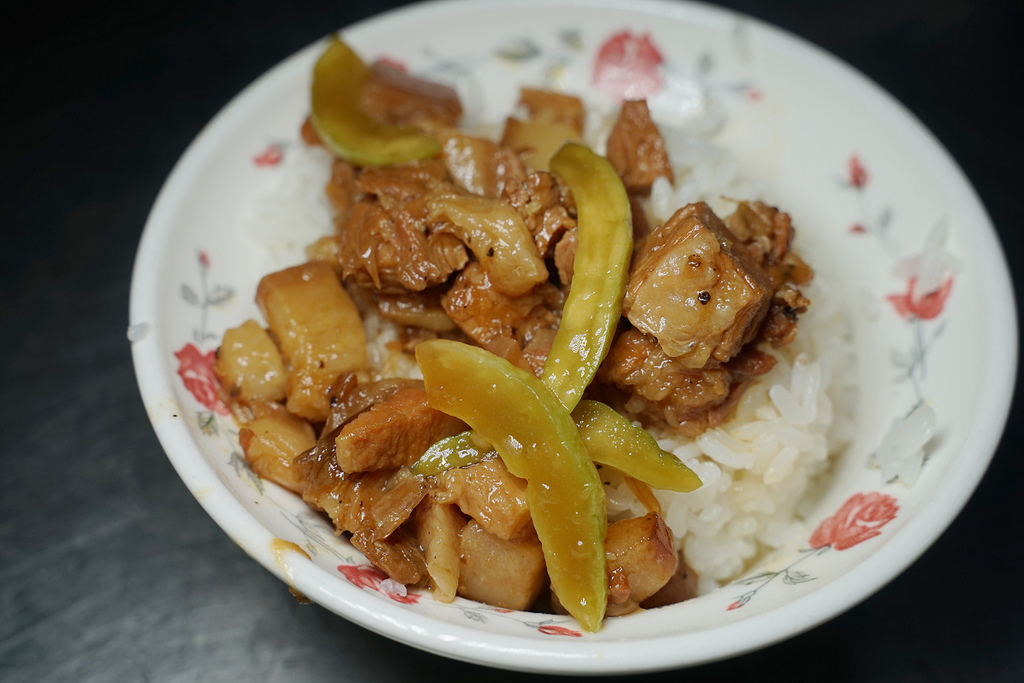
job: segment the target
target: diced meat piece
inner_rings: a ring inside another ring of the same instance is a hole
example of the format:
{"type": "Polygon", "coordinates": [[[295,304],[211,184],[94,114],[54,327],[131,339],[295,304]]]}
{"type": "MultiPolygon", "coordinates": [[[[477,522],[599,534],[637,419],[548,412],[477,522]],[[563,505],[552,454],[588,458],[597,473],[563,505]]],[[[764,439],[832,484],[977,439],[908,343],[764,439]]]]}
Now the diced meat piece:
{"type": "Polygon", "coordinates": [[[612,385],[622,394],[604,397],[645,424],[667,427],[681,434],[693,437],[721,423],[738,400],[746,383],[754,377],[770,370],[775,364],[775,358],[758,350],[754,345],[745,346],[737,356],[725,364],[713,364],[701,369],[688,368],[664,353],[656,339],[635,329],[627,329],[617,336],[608,355],[599,369],[597,378],[600,382],[612,385]]]}
{"type": "Polygon", "coordinates": [[[644,516],[619,521],[609,525],[605,543],[606,556],[610,573],[621,567],[629,587],[630,597],[637,604],[653,595],[666,584],[675,572],[678,560],[671,531],[660,516],[652,512],[644,516]]]}
{"type": "Polygon", "coordinates": [[[448,186],[447,172],[443,163],[438,158],[383,167],[371,167],[363,169],[356,181],[359,190],[368,195],[374,195],[388,208],[426,196],[439,189],[448,186]]]}
{"type": "Polygon", "coordinates": [[[339,374],[364,367],[366,363],[366,343],[362,322],[354,303],[342,287],[332,267],[324,262],[311,262],[264,276],[258,287],[256,299],[285,359],[291,366],[287,391],[287,406],[290,411],[311,421],[323,421],[329,412],[328,391],[339,374]]]}
{"type": "Polygon", "coordinates": [[[467,521],[455,505],[438,503],[428,499],[417,508],[412,519],[414,532],[423,552],[434,597],[441,602],[451,602],[457,594],[459,579],[461,547],[461,532],[467,521]]]}
{"type": "MultiPolygon", "coordinates": [[[[561,309],[562,297],[556,288],[545,282],[535,287],[528,293],[521,296],[507,296],[492,286],[489,274],[477,263],[471,263],[458,275],[449,291],[440,300],[447,314],[466,335],[483,347],[514,362],[521,360],[523,347],[542,334],[541,329],[557,329],[558,319],[553,311],[561,309]]],[[[521,367],[534,371],[533,365],[528,364],[521,367]]]]}
{"type": "Polygon", "coordinates": [[[347,475],[338,465],[335,456],[333,433],[319,439],[316,446],[300,455],[295,462],[305,484],[302,494],[305,501],[317,509],[323,510],[330,518],[339,532],[363,532],[371,535],[376,522],[371,513],[374,500],[383,494],[396,472],[383,470],[347,475]]]}
{"type": "Polygon", "coordinates": [[[726,400],[730,391],[729,372],[720,367],[704,369],[690,369],[664,353],[657,340],[634,329],[630,329],[618,335],[598,372],[598,380],[614,385],[623,390],[627,398],[624,406],[627,412],[638,415],[644,422],[679,427],[688,421],[698,420],[726,400]]]}
{"type": "Polygon", "coordinates": [[[363,110],[381,120],[398,125],[417,125],[427,127],[442,126],[451,127],[457,124],[462,115],[462,108],[457,92],[451,87],[414,77],[395,65],[382,61],[377,61],[370,66],[368,76],[362,90],[360,101],[363,110]]]}
{"type": "Polygon", "coordinates": [[[799,316],[805,312],[810,301],[793,287],[785,286],[773,297],[769,310],[757,340],[768,342],[777,348],[792,342],[797,333],[797,324],[799,316]]]}
{"type": "Polygon", "coordinates": [[[441,157],[448,172],[458,187],[472,194],[492,198],[501,196],[506,184],[512,180],[520,181],[526,177],[526,170],[521,158],[512,150],[487,139],[473,136],[456,130],[448,130],[436,134],[442,146],[441,157]]]}
{"type": "Polygon", "coordinates": [[[427,222],[426,207],[421,203],[391,213],[377,200],[365,199],[356,204],[349,219],[339,232],[339,255],[343,276],[350,279],[360,287],[394,293],[417,291],[445,282],[452,273],[462,268],[469,259],[464,244],[451,235],[431,233],[427,222]]]}
{"type": "Polygon", "coordinates": [[[677,603],[697,597],[698,575],[685,561],[684,557],[679,552],[679,558],[675,572],[666,584],[653,595],[641,602],[640,606],[645,609],[650,609],[677,603]]]}
{"type": "Polygon", "coordinates": [[[564,234],[557,244],[554,250],[554,261],[557,271],[559,279],[564,288],[569,288],[573,279],[575,258],[578,246],[578,230],[575,228],[564,234]]]}
{"type": "Polygon", "coordinates": [[[299,494],[305,486],[299,469],[295,462],[297,457],[314,446],[317,441],[312,428],[308,422],[290,413],[280,404],[268,403],[259,410],[257,416],[245,424],[239,431],[239,442],[248,463],[256,474],[299,494]]]}
{"type": "Polygon", "coordinates": [[[566,141],[579,141],[582,137],[582,128],[574,121],[566,122],[557,118],[557,112],[537,109],[538,116],[523,120],[513,117],[507,117],[501,141],[502,146],[507,147],[520,154],[528,168],[538,171],[547,171],[550,159],[566,141]]]}
{"type": "Polygon", "coordinates": [[[501,143],[521,154],[528,168],[538,171],[547,171],[550,159],[565,142],[582,140],[584,124],[584,108],[581,100],[577,97],[556,92],[529,88],[522,88],[519,102],[529,115],[526,121],[511,116],[507,119],[501,143]]]}
{"type": "Polygon", "coordinates": [[[415,536],[405,528],[401,528],[389,537],[385,539],[373,537],[363,533],[354,533],[351,538],[353,546],[363,553],[371,563],[388,575],[392,580],[407,586],[419,585],[426,575],[426,562],[415,536]]]}
{"type": "Polygon", "coordinates": [[[439,194],[428,199],[429,217],[439,222],[434,228],[437,233],[449,233],[455,236],[471,250],[480,264],[488,272],[492,285],[504,294],[515,296],[526,293],[535,285],[548,279],[548,272],[528,229],[519,213],[507,202],[500,199],[454,194],[439,194]]]}
{"type": "Polygon", "coordinates": [[[622,180],[628,192],[644,195],[650,194],[652,184],[657,177],[665,177],[670,181],[675,180],[663,139],[657,127],[651,119],[646,101],[624,101],[619,117],[614,125],[607,142],[607,158],[622,180]]]}
{"type": "Polygon", "coordinates": [[[568,127],[578,136],[582,136],[584,128],[585,116],[585,110],[582,100],[575,96],[548,90],[525,87],[521,88],[519,104],[526,109],[531,120],[560,123],[568,127]]]}
{"type": "Polygon", "coordinates": [[[425,390],[418,388],[406,388],[362,412],[342,427],[335,440],[337,461],[341,469],[348,473],[395,468],[410,465],[418,459],[433,442],[465,430],[467,426],[459,420],[428,406],[425,390]]]}
{"type": "Polygon", "coordinates": [[[533,238],[542,258],[549,258],[552,254],[555,245],[565,232],[576,227],[576,220],[570,213],[576,211],[567,188],[558,182],[552,174],[544,172],[534,172],[521,181],[512,181],[507,184],[503,195],[522,216],[533,238]]]}
{"type": "Polygon", "coordinates": [[[332,164],[331,178],[325,187],[325,194],[340,220],[345,220],[355,203],[361,198],[363,193],[359,188],[356,181],[356,171],[353,165],[341,159],[335,158],[332,164]]]}
{"type": "Polygon", "coordinates": [[[456,329],[456,325],[448,316],[440,302],[440,288],[432,288],[418,292],[407,292],[391,294],[378,294],[375,299],[380,314],[384,317],[407,327],[414,327],[437,332],[446,332],[456,329]]]}
{"type": "Polygon", "coordinates": [[[794,233],[789,214],[758,201],[750,202],[739,202],[734,213],[725,218],[725,223],[736,237],[743,242],[752,260],[761,264],[771,280],[773,289],[779,289],[786,281],[798,285],[807,284],[813,277],[813,271],[801,258],[789,250],[794,233]]]}
{"type": "Polygon", "coordinates": [[[307,116],[303,121],[300,128],[300,136],[303,142],[311,146],[322,146],[322,142],[310,116],[307,116]]]}
{"type": "Polygon", "coordinates": [[[455,504],[466,514],[473,518],[490,533],[505,540],[516,540],[524,538],[534,533],[529,507],[526,500],[526,482],[508,472],[500,458],[488,458],[469,466],[451,469],[439,476],[437,489],[431,494],[435,501],[455,504]]]}
{"type": "Polygon", "coordinates": [[[768,310],[772,293],[771,283],[759,265],[750,261],[745,251],[728,229],[706,204],[700,203],[681,208],[666,224],[651,232],[634,256],[623,306],[624,314],[634,326],[658,339],[665,353],[691,368],[702,368],[711,360],[726,362],[754,337],[768,310]]]}
{"type": "Polygon", "coordinates": [[[509,541],[490,534],[477,521],[470,521],[461,532],[461,554],[458,595],[506,609],[525,610],[535,603],[547,584],[547,577],[543,553],[540,542],[535,535],[518,541],[509,541]]]}
{"type": "Polygon", "coordinates": [[[244,403],[252,401],[279,401],[285,399],[288,377],[280,351],[267,332],[256,322],[250,319],[238,327],[229,329],[224,334],[222,342],[216,353],[216,360],[213,369],[223,388],[230,398],[244,403]]]}
{"type": "Polygon", "coordinates": [[[345,425],[359,414],[376,404],[386,400],[403,390],[409,388],[423,388],[422,381],[392,378],[369,382],[359,382],[356,373],[350,372],[339,376],[329,391],[330,414],[321,432],[325,434],[345,425]]]}
{"type": "Polygon", "coordinates": [[[332,521],[338,532],[348,532],[368,540],[386,538],[404,524],[427,494],[429,487],[423,477],[412,475],[408,469],[345,473],[338,464],[334,446],[335,432],[320,438],[314,447],[295,458],[294,465],[305,485],[302,491],[303,499],[313,507],[324,511],[332,521]]]}

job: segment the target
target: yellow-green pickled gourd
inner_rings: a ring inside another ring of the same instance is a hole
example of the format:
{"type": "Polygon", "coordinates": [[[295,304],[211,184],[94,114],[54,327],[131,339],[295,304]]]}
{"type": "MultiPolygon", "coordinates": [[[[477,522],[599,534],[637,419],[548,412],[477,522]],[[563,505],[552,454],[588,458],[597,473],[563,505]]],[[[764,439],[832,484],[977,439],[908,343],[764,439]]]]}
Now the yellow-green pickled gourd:
{"type": "Polygon", "coordinates": [[[591,458],[595,462],[612,467],[629,476],[658,489],[680,492],[690,492],[702,486],[699,477],[675,456],[662,450],[655,439],[644,429],[635,425],[612,408],[600,402],[582,399],[572,413],[576,425],[591,458]]]}
{"type": "Polygon", "coordinates": [[[561,322],[543,371],[543,380],[565,406],[572,410],[595,375],[608,350],[621,315],[622,302],[628,277],[633,244],[631,211],[625,188],[611,164],[585,146],[568,142],[550,160],[550,171],[570,187],[577,209],[578,243],[571,286],[563,311],[561,322]]]}
{"type": "Polygon", "coordinates": [[[607,603],[607,574],[604,543],[607,527],[605,495],[602,484],[570,414],[555,395],[536,377],[488,351],[455,341],[432,340],[417,345],[415,354],[423,375],[429,406],[461,419],[496,449],[510,472],[527,480],[527,500],[542,547],[552,587],[561,604],[587,631],[599,630],[607,603]]]}
{"type": "Polygon", "coordinates": [[[360,93],[370,70],[353,50],[335,36],[314,67],[311,95],[311,120],[324,145],[342,159],[361,166],[384,166],[431,157],[439,154],[440,146],[434,137],[416,129],[392,125],[370,117],[360,108],[360,93]]]}

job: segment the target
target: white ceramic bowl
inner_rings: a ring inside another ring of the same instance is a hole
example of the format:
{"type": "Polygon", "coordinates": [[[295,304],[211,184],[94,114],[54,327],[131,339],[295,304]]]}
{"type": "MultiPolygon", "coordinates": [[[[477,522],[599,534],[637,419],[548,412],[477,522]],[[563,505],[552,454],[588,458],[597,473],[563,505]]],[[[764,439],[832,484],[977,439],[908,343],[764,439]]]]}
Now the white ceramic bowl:
{"type": "Polygon", "coordinates": [[[152,211],[139,249],[132,288],[130,337],[142,396],[160,441],[186,485],[231,539],[270,571],[311,599],[352,621],[409,645],[458,659],[510,669],[581,673],[655,670],[724,658],[786,638],[831,618],[874,592],[908,566],[941,534],[970,496],[995,450],[1009,407],[1017,349],[1012,295],[1005,263],[987,215],[957,166],[927,131],[892,98],[843,63],[798,39],[741,15],[685,2],[526,2],[469,1],[418,5],[344,29],[344,38],[367,58],[386,56],[459,87],[470,122],[500,122],[512,108],[519,84],[550,85],[583,95],[595,108],[614,102],[616,67],[627,71],[636,95],[650,95],[657,114],[680,126],[716,131],[713,140],[732,149],[744,174],[759,179],[800,228],[801,244],[834,283],[853,325],[861,393],[852,443],[840,458],[831,484],[807,519],[809,534],[738,582],[686,603],[610,620],[598,634],[581,634],[571,618],[499,610],[461,599],[442,605],[425,594],[389,594],[376,571],[298,498],[251,475],[237,446],[236,428],[209,392],[209,362],[223,330],[259,313],[251,300],[259,277],[280,264],[301,261],[301,229],[272,258],[246,228],[258,200],[294,144],[306,111],[311,66],[324,44],[312,45],[267,73],[238,96],[202,131],[174,169],[152,211]],[[938,427],[915,485],[885,479],[869,462],[894,421],[922,402],[935,410],[938,427]],[[622,46],[652,46],[661,59],[614,62],[595,80],[595,56],[611,40],[622,46]]]}

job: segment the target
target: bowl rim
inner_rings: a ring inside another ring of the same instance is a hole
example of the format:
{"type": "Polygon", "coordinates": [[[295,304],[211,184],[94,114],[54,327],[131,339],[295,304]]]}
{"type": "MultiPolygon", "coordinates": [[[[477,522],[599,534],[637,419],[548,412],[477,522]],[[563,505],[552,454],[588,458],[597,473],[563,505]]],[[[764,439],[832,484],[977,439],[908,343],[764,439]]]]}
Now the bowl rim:
{"type": "MultiPolygon", "coordinates": [[[[951,155],[912,113],[868,77],[819,47],[778,27],[730,10],[688,1],[638,0],[627,6],[608,0],[531,0],[530,5],[608,8],[687,21],[718,22],[742,18],[776,48],[810,54],[821,68],[837,74],[855,89],[877,101],[879,113],[905,133],[918,151],[940,171],[943,182],[960,189],[958,204],[982,226],[980,249],[988,266],[977,274],[987,291],[997,292],[992,309],[1003,314],[990,316],[985,361],[986,380],[980,387],[977,421],[932,496],[900,530],[901,544],[888,543],[886,553],[875,552],[832,582],[764,613],[685,635],[674,634],[640,641],[612,641],[586,637],[571,642],[495,634],[448,622],[438,632],[439,621],[338,581],[336,577],[295,552],[281,558],[270,551],[275,535],[250,515],[207,463],[184,422],[171,416],[174,371],[151,314],[160,309],[158,284],[163,280],[162,245],[171,237],[170,213],[183,196],[186,178],[198,169],[216,145],[215,131],[229,128],[245,111],[245,104],[256,89],[285,76],[286,65],[321,47],[321,40],[292,54],[252,82],[219,111],[188,146],[161,189],[146,221],[133,268],[129,309],[133,361],[140,392],[159,441],[179,476],[213,520],[244,550],[274,575],[317,603],[370,630],[422,650],[473,663],[521,671],[556,673],[618,673],[651,671],[710,662],[758,649],[808,630],[855,606],[882,588],[923,554],[953,521],[977,487],[997,447],[1008,417],[1016,377],[1018,333],[1013,289],[1005,257],[994,228],[973,187],[951,155]]],[[[340,29],[349,33],[384,28],[392,22],[412,22],[424,14],[482,11],[503,5],[499,0],[434,0],[389,11],[340,29]]]]}

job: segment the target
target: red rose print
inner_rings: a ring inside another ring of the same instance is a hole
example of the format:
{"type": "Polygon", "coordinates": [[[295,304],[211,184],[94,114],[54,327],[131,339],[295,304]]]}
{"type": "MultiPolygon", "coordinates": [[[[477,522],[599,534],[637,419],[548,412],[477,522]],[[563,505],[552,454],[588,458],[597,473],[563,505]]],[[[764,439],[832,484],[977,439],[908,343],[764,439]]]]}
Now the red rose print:
{"type": "Polygon", "coordinates": [[[403,585],[391,579],[382,571],[371,565],[337,565],[338,571],[344,575],[349,582],[360,588],[368,588],[381,593],[393,600],[405,604],[414,604],[419,601],[420,595],[410,594],[403,585]]]}
{"type": "Polygon", "coordinates": [[[210,262],[207,252],[203,251],[198,251],[198,260],[200,264],[203,268],[209,268],[210,262]]]}
{"type": "Polygon", "coordinates": [[[848,177],[848,181],[853,187],[860,188],[864,187],[868,180],[868,175],[866,169],[861,165],[858,156],[854,155],[849,158],[848,169],[849,173],[848,177]]]}
{"type": "Polygon", "coordinates": [[[550,635],[556,635],[576,637],[583,637],[581,632],[557,625],[546,624],[539,626],[537,630],[542,633],[550,635]]]}
{"type": "Polygon", "coordinates": [[[188,343],[173,355],[179,360],[178,373],[187,389],[197,401],[210,410],[223,415],[231,413],[221,400],[218,394],[219,384],[213,372],[213,365],[215,361],[215,352],[211,350],[204,354],[193,343],[188,343]]]}
{"type": "Polygon", "coordinates": [[[354,585],[361,588],[369,588],[374,590],[378,590],[380,583],[388,577],[378,569],[370,565],[338,565],[337,569],[354,585]]]}
{"type": "Polygon", "coordinates": [[[253,158],[253,163],[259,167],[270,167],[275,166],[281,162],[283,155],[281,148],[277,145],[271,144],[260,154],[253,158]]]}
{"type": "Polygon", "coordinates": [[[660,64],[664,61],[662,56],[647,34],[636,35],[626,29],[613,35],[601,45],[594,63],[593,82],[597,89],[623,100],[636,100],[648,98],[660,91],[664,83],[659,70],[660,64]]]}
{"type": "Polygon", "coordinates": [[[942,313],[946,301],[952,289],[953,278],[948,276],[939,288],[921,295],[915,292],[916,278],[912,277],[908,280],[907,290],[904,294],[890,295],[886,298],[892,303],[897,313],[904,319],[915,318],[926,320],[930,320],[942,313]]]}
{"type": "Polygon", "coordinates": [[[863,225],[859,224],[855,224],[850,228],[850,232],[856,234],[865,234],[866,230],[863,225]]]}
{"type": "Polygon", "coordinates": [[[845,550],[880,534],[880,528],[896,517],[899,507],[896,499],[891,496],[877,492],[855,494],[833,515],[822,522],[809,539],[809,546],[814,549],[830,546],[836,550],[845,550]]]}

